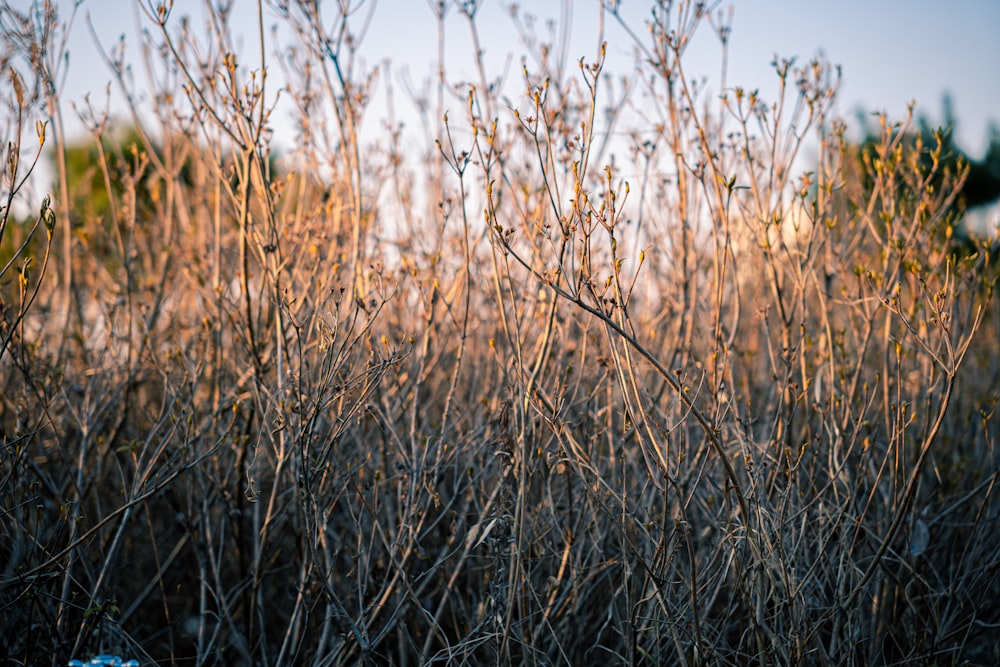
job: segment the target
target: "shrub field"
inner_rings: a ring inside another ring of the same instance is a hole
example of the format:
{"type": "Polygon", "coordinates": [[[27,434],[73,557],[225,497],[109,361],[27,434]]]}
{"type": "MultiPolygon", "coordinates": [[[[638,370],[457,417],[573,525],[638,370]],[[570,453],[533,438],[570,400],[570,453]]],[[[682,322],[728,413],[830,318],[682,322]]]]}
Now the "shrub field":
{"type": "Polygon", "coordinates": [[[744,665],[997,664],[1000,660],[1000,507],[995,503],[1000,379],[997,242],[965,231],[961,196],[969,167],[948,150],[947,135],[917,131],[914,119],[878,117],[870,142],[857,142],[835,111],[840,71],[822,60],[775,59],[769,96],[725,80],[731,23],[725,7],[684,0],[653,2],[644,25],[624,20],[617,2],[577,3],[599,32],[584,54],[512,9],[510,29],[522,38],[505,70],[491,72],[481,44],[483,1],[427,2],[439,26],[420,58],[439,63],[434,80],[403,87],[392,70],[365,66],[357,54],[370,4],[339,2],[206,3],[205,19],[184,19],[181,5],[139,2],[141,60],[128,61],[123,44],[104,45],[104,69],[127,107],[110,115],[100,92],[72,105],[63,96],[65,34],[88,27],[71,7],[0,2],[3,159],[0,187],[0,651],[13,665],[61,665],[99,653],[177,665],[517,664],[744,665]],[[458,29],[469,42],[470,82],[451,77],[444,43],[458,29]],[[685,53],[692,39],[715,45],[722,72],[688,71],[685,53]],[[258,33],[235,35],[232,12],[252,10],[258,33]],[[628,72],[605,67],[611,48],[637,54],[628,72]],[[417,111],[404,122],[394,113],[404,95],[417,111]],[[291,145],[276,145],[277,126],[293,128],[291,145]],[[70,115],[88,132],[68,137],[70,115]]]}

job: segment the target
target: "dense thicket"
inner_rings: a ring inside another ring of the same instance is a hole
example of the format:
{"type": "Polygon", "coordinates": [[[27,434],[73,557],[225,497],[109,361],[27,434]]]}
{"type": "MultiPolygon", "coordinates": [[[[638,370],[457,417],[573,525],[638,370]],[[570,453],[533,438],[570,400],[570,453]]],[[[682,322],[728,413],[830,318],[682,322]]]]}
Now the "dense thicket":
{"type": "MultiPolygon", "coordinates": [[[[429,141],[416,147],[392,118],[372,143],[360,133],[377,80],[354,56],[357,15],[307,1],[271,4],[295,45],[274,56],[268,30],[239,54],[224,9],[215,8],[203,34],[171,8],[144,6],[149,79],[139,95],[118,51],[108,52],[108,70],[136,106],[116,124],[96,110],[79,110],[93,136],[76,149],[64,136],[59,17],[46,4],[27,14],[3,4],[3,73],[17,95],[6,97],[4,137],[13,147],[3,170],[0,275],[0,650],[16,664],[54,664],[100,652],[176,664],[825,664],[997,662],[1000,540],[995,492],[1000,323],[989,239],[954,244],[967,165],[948,157],[946,140],[883,117],[873,139],[859,150],[831,112],[839,79],[825,62],[776,61],[777,99],[688,73],[683,53],[697,31],[707,31],[728,49],[729,19],[694,2],[657,2],[646,28],[621,22],[616,3],[606,3],[596,46],[578,62],[561,60],[562,46],[531,38],[531,22],[514,15],[530,48],[512,100],[479,60],[480,81],[463,85],[442,78],[415,93],[429,141]],[[298,115],[295,146],[274,159],[271,73],[281,66],[298,115]],[[45,140],[57,184],[35,218],[15,223],[17,204],[39,209],[22,186],[30,155],[45,140]],[[604,40],[633,40],[636,70],[610,84],[604,40]]],[[[441,40],[462,16],[478,45],[478,2],[435,3],[441,40]]]]}

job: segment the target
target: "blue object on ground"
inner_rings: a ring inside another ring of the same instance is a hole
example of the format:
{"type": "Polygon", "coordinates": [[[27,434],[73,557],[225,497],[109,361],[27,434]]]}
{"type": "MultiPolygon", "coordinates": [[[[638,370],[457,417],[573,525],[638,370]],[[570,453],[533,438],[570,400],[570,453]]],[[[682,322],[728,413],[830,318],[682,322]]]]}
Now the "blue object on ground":
{"type": "Polygon", "coordinates": [[[92,657],[88,662],[76,660],[70,660],[67,667],[139,667],[139,662],[135,660],[122,661],[121,657],[110,655],[100,655],[92,657]]]}

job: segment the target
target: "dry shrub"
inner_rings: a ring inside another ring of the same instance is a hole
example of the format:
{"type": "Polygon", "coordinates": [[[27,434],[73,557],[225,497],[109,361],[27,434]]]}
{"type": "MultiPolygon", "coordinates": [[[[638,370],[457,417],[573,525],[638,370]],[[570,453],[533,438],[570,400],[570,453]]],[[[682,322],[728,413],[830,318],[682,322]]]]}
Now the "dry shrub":
{"type": "MultiPolygon", "coordinates": [[[[699,2],[657,2],[644,38],[608,3],[599,36],[632,41],[640,54],[634,72],[609,88],[605,45],[573,67],[557,58],[563,44],[543,44],[522,14],[512,17],[536,58],[522,69],[513,113],[478,55],[479,82],[452,88],[445,75],[417,96],[431,137],[423,155],[410,151],[392,118],[380,142],[363,144],[360,131],[378,77],[357,68],[354,16],[346,5],[325,17],[314,2],[272,3],[295,45],[272,63],[263,26],[250,62],[240,62],[225,10],[213,8],[204,35],[166,6],[145,6],[148,109],[135,106],[125,136],[99,109],[80,110],[95,168],[81,188],[103,182],[101,205],[71,185],[57,82],[59,17],[49,11],[19,14],[3,3],[4,61],[20,87],[36,76],[36,97],[18,97],[4,117],[51,119],[60,207],[43,206],[34,232],[47,231],[59,273],[19,271],[26,257],[47,267],[50,247],[7,224],[22,172],[5,171],[2,396],[2,647],[15,664],[57,663],[90,653],[115,652],[149,662],[264,664],[447,663],[818,664],[991,662],[997,660],[996,408],[998,316],[991,297],[997,271],[985,245],[974,255],[950,245],[964,172],[943,167],[939,147],[914,141],[907,124],[884,120],[881,141],[869,152],[852,147],[832,110],[839,74],[824,62],[776,61],[777,99],[729,86],[716,98],[684,69],[683,52],[698,31],[714,33],[725,53],[731,25],[699,2]],[[298,116],[294,149],[276,161],[270,138],[274,93],[262,71],[282,65],[298,116]]],[[[462,17],[479,45],[479,2],[434,5],[442,41],[449,11],[462,17]]],[[[115,83],[137,100],[119,50],[106,54],[115,83]]],[[[4,126],[19,155],[22,127],[4,126]]]]}

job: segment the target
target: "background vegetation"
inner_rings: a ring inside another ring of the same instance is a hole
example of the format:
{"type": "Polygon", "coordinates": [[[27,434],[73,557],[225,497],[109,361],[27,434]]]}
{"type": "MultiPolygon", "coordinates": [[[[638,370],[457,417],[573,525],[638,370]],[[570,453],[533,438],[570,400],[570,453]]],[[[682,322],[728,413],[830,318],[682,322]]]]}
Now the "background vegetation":
{"type": "MultiPolygon", "coordinates": [[[[777,98],[725,84],[713,94],[684,64],[684,51],[697,30],[712,33],[725,54],[731,29],[726,14],[692,1],[654,3],[648,27],[624,25],[640,57],[624,79],[604,71],[604,44],[578,61],[566,60],[517,15],[530,54],[510,106],[480,60],[476,83],[452,83],[441,60],[440,78],[419,95],[430,140],[421,154],[403,146],[401,125],[390,116],[377,143],[359,139],[376,74],[358,67],[350,6],[279,0],[271,3],[297,42],[273,57],[261,19],[260,43],[237,54],[224,6],[197,28],[168,6],[145,4],[146,109],[118,50],[107,51],[107,67],[133,104],[128,121],[114,123],[98,108],[77,109],[92,136],[83,147],[66,141],[60,87],[65,25],[48,2],[23,12],[2,3],[2,70],[13,94],[4,97],[0,301],[0,650],[15,664],[55,664],[99,652],[177,664],[994,664],[1000,659],[997,407],[1000,372],[995,243],[963,232],[960,221],[969,166],[942,134],[881,117],[863,146],[852,145],[833,109],[839,73],[823,61],[776,60],[777,98]],[[270,143],[274,97],[265,72],[282,66],[298,115],[295,149],[278,160],[270,143]],[[14,219],[25,178],[49,150],[57,183],[30,220],[14,219]]],[[[446,13],[462,14],[478,44],[477,2],[431,3],[443,38],[446,13]]],[[[616,3],[606,3],[599,23],[620,21],[616,3]]]]}

